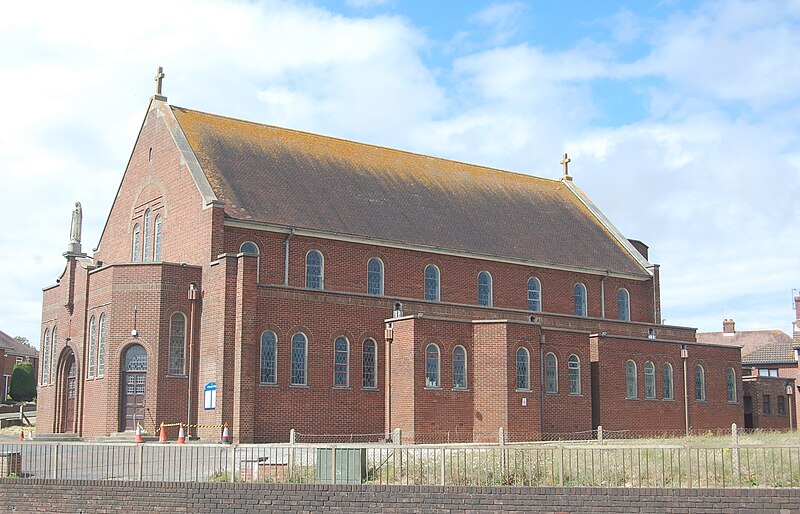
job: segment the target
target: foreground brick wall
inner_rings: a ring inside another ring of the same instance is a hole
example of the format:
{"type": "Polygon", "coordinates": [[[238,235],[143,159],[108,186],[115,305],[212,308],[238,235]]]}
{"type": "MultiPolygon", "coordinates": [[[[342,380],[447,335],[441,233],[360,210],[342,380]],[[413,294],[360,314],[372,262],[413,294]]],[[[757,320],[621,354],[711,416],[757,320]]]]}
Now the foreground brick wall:
{"type": "Polygon", "coordinates": [[[198,483],[144,483],[0,479],[0,486],[4,492],[0,497],[0,510],[7,512],[91,513],[98,512],[192,512],[196,513],[274,511],[289,512],[312,512],[322,510],[357,513],[384,512],[410,513],[427,512],[518,512],[571,514],[580,512],[651,513],[699,512],[800,514],[800,489],[624,489],[495,487],[348,486],[198,483]]]}

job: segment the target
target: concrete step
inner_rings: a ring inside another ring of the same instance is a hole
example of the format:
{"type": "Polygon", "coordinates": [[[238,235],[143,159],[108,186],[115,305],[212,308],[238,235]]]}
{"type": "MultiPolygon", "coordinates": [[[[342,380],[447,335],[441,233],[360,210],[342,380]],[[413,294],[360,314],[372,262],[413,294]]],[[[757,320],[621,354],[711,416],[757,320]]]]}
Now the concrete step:
{"type": "MultiPolygon", "coordinates": [[[[118,432],[105,436],[96,437],[96,442],[105,443],[131,443],[135,442],[135,431],[131,430],[131,431],[118,432]]],[[[155,442],[159,440],[158,435],[148,434],[143,433],[142,437],[145,442],[155,442]]]]}
{"type": "Polygon", "coordinates": [[[34,441],[55,442],[79,442],[84,440],[78,434],[72,433],[50,433],[40,434],[36,433],[34,437],[34,441]]]}

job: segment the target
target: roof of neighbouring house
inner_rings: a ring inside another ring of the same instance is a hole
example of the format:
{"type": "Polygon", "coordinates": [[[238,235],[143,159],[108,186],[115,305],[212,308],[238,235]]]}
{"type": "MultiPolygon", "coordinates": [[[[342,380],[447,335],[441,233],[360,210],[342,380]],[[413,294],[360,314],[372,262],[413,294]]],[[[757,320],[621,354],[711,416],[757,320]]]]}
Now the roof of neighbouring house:
{"type": "Polygon", "coordinates": [[[38,358],[38,351],[34,348],[15,339],[4,332],[0,331],[0,347],[7,353],[16,356],[38,358]]]}
{"type": "Polygon", "coordinates": [[[697,333],[697,342],[742,346],[742,365],[773,364],[785,364],[796,363],[793,339],[781,330],[755,330],[753,331],[737,331],[731,335],[726,335],[722,332],[697,333]]]}
{"type": "Polygon", "coordinates": [[[608,271],[642,279],[649,278],[648,263],[572,184],[402,151],[219,116],[173,106],[170,107],[216,197],[223,202],[226,216],[233,219],[397,243],[525,261],[541,265],[565,266],[601,272],[608,271]]]}

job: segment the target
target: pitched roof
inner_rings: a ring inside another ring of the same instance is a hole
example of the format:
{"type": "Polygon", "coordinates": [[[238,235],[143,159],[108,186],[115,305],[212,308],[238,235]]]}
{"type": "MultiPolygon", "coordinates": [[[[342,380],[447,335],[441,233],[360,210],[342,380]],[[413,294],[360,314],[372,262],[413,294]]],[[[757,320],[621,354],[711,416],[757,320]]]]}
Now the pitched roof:
{"type": "Polygon", "coordinates": [[[38,350],[20,342],[0,330],[0,347],[7,353],[16,356],[25,356],[33,358],[38,358],[38,350]]]}
{"type": "Polygon", "coordinates": [[[562,182],[277,127],[253,123],[171,106],[175,117],[216,196],[223,202],[226,215],[235,219],[413,245],[528,261],[544,265],[556,265],[612,272],[647,278],[646,261],[632,252],[571,189],[562,182]]]}
{"type": "Polygon", "coordinates": [[[792,338],[780,330],[757,330],[755,331],[737,331],[731,335],[726,335],[722,332],[697,333],[697,342],[742,346],[742,365],[769,364],[788,364],[796,362],[794,355],[793,342],[792,338]]]}

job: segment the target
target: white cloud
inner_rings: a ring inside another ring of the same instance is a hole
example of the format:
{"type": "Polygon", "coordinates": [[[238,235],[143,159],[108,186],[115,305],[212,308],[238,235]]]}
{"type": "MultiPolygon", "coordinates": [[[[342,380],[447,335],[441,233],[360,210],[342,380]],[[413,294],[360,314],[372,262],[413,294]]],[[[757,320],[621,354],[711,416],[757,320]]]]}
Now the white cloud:
{"type": "Polygon", "coordinates": [[[368,9],[372,8],[385,6],[393,4],[393,0],[346,0],[346,4],[351,8],[364,9],[368,9]]]}
{"type": "Polygon", "coordinates": [[[489,41],[490,44],[497,45],[505,44],[520,30],[522,21],[521,14],[527,9],[527,5],[519,1],[514,2],[502,3],[494,3],[474,14],[471,19],[491,29],[493,34],[489,41]]]}

